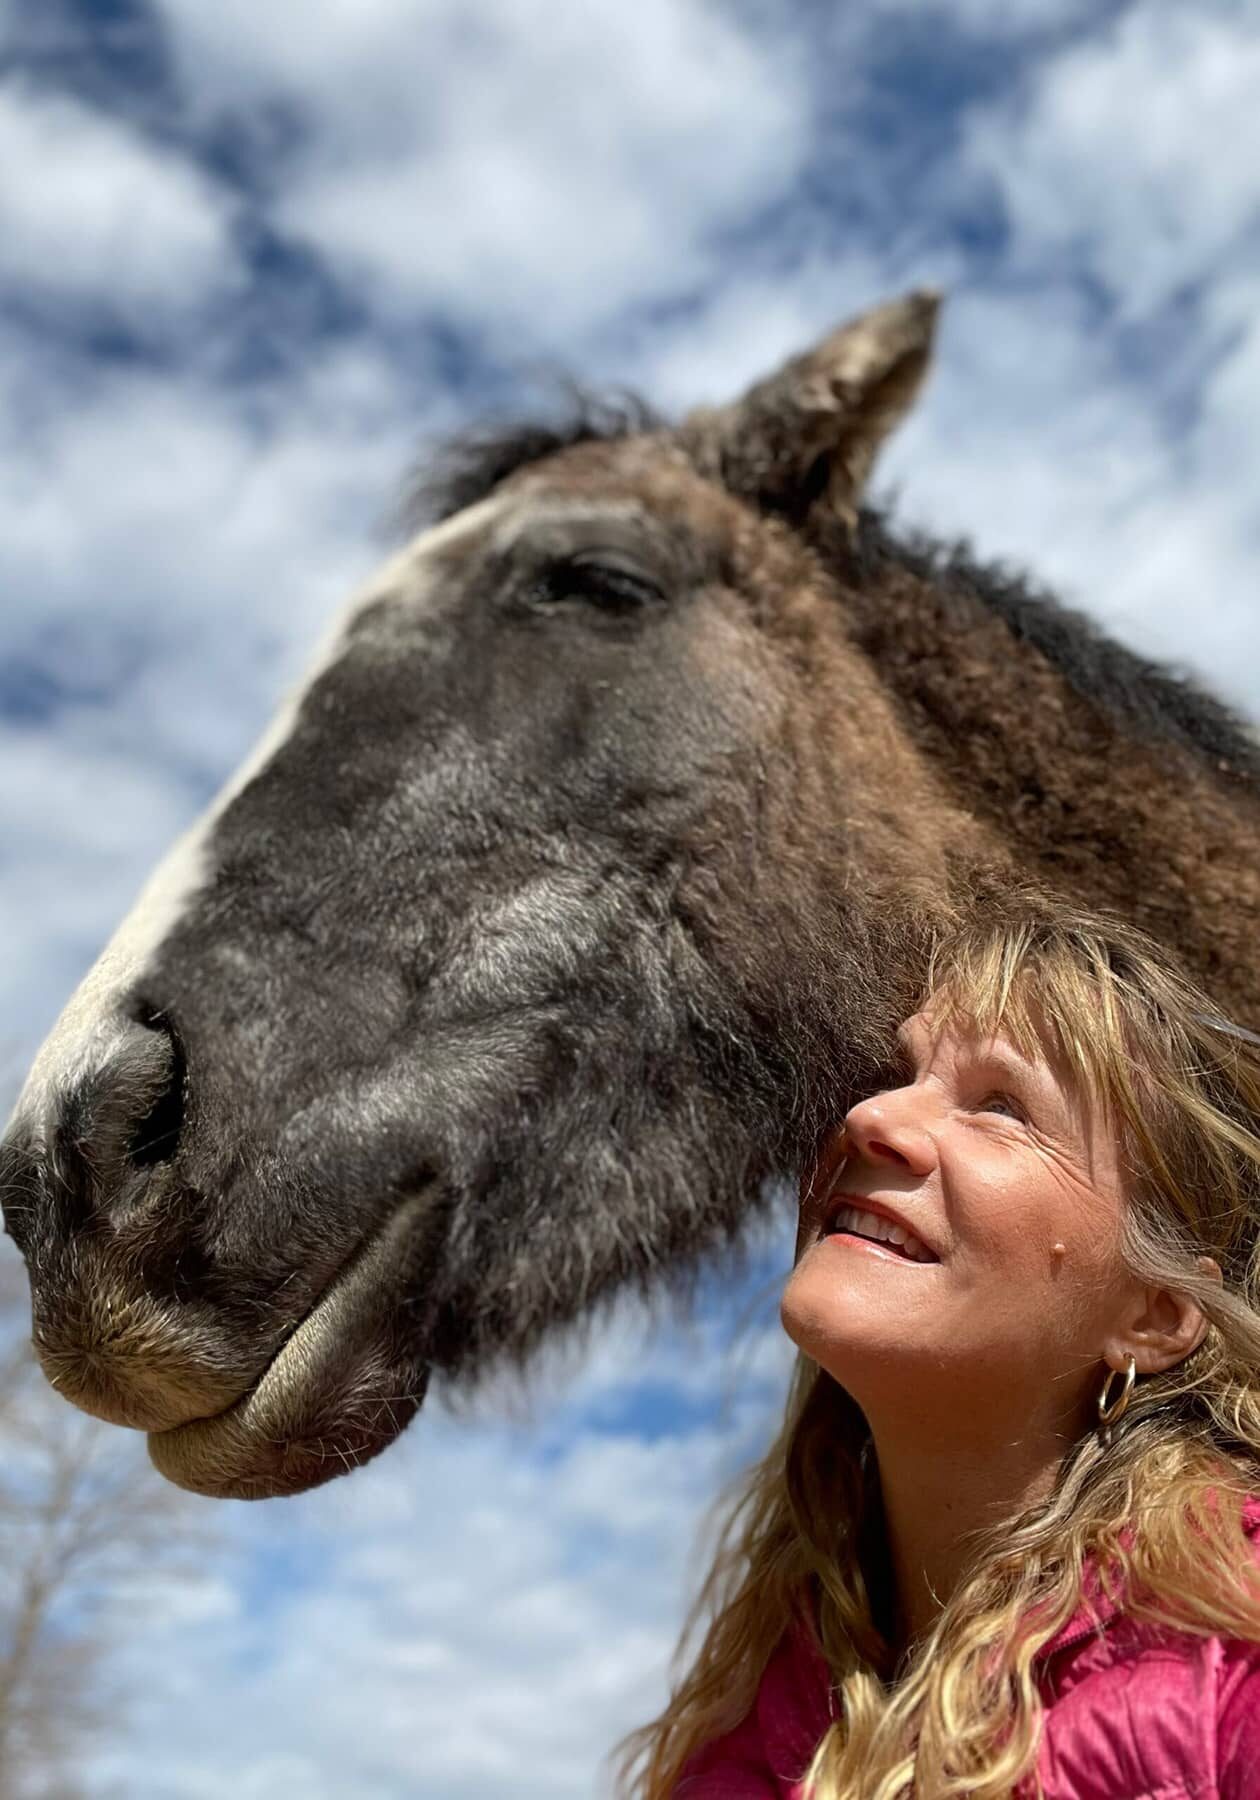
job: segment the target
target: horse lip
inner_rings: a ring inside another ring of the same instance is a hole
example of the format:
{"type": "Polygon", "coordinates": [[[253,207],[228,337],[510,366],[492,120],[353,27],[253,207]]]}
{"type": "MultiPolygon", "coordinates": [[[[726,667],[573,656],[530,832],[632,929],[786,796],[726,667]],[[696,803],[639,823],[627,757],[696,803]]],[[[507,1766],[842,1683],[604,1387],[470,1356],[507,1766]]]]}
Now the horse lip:
{"type": "Polygon", "coordinates": [[[227,1417],[245,1405],[266,1380],[272,1369],[304,1330],[313,1323],[343,1281],[349,1278],[353,1269],[372,1243],[375,1233],[370,1234],[355,1245],[339,1263],[306,1311],[287,1331],[246,1387],[225,1405],[212,1413],[206,1413],[148,1433],[150,1438],[167,1436],[190,1425],[207,1425],[227,1417]]]}
{"type": "Polygon", "coordinates": [[[223,1410],[148,1435],[149,1453],[158,1471],[179,1486],[207,1495],[240,1498],[269,1497],[311,1487],[372,1457],[396,1437],[422,1402],[429,1371],[421,1364],[408,1366],[410,1392],[399,1394],[398,1357],[385,1324],[404,1293],[416,1248],[430,1236],[423,1229],[432,1194],[428,1188],[411,1194],[354,1250],[246,1391],[223,1410]],[[382,1395],[374,1391],[373,1375],[392,1391],[382,1395]],[[380,1427],[383,1407],[390,1429],[380,1427]],[[339,1446],[338,1430],[350,1437],[339,1446]]]}

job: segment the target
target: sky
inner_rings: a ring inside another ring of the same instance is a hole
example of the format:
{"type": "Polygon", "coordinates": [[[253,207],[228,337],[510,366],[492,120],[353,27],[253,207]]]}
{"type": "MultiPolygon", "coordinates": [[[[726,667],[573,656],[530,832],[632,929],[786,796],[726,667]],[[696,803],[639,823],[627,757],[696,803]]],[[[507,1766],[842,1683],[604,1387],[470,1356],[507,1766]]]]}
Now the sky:
{"type": "MultiPolygon", "coordinates": [[[[592,0],[573,8],[526,0],[0,0],[0,1104],[159,854],[239,763],[345,594],[380,560],[402,480],[432,440],[479,417],[530,410],[541,370],[636,387],[668,411],[723,398],[863,305],[926,281],[947,292],[934,375],[876,476],[903,518],[1021,566],[1135,647],[1194,670],[1253,720],[1260,716],[1257,451],[1260,347],[1260,0],[851,0],[592,0]]],[[[785,1202],[738,1277],[714,1274],[690,1323],[621,1312],[531,1374],[529,1394],[488,1394],[469,1415],[432,1401],[418,1426],[372,1467],[299,1501],[217,1507],[218,1546],[177,1593],[133,1591],[117,1665],[134,1702],[79,1774],[92,1797],[377,1796],[389,1800],[580,1800],[608,1791],[601,1760],[614,1738],[657,1708],[686,1599],[704,1564],[696,1540],[707,1505],[770,1430],[788,1365],[774,1316],[793,1223],[785,1202]]]]}

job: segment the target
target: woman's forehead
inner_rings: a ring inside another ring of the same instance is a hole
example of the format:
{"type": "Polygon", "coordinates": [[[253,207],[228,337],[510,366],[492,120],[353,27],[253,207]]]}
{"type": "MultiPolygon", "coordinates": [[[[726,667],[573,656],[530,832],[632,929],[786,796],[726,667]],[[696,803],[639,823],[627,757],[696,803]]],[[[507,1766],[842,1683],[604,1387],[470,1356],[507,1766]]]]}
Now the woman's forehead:
{"type": "Polygon", "coordinates": [[[996,1023],[976,1017],[956,1002],[945,1003],[928,1000],[919,1010],[909,1016],[897,1027],[896,1036],[901,1046],[926,1055],[935,1053],[942,1049],[973,1051],[1000,1049],[1027,1063],[1044,1063],[1053,1060],[1051,1051],[1042,1034],[1005,1017],[996,1023]]]}
{"type": "Polygon", "coordinates": [[[977,1020],[956,1006],[934,1008],[930,999],[925,1006],[902,1022],[896,1033],[899,1045],[926,1064],[947,1056],[950,1060],[982,1061],[1057,1087],[1076,1104],[1082,1097],[1082,1084],[1046,1022],[1033,1015],[1008,1017],[996,1024],[977,1020]]]}

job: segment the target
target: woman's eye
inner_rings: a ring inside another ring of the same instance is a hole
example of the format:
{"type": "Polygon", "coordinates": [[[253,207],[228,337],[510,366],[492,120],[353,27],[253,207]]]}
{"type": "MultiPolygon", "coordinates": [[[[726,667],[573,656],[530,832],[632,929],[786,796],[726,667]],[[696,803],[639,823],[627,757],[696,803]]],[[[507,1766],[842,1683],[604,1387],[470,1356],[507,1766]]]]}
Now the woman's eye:
{"type": "Polygon", "coordinates": [[[1028,1115],[1020,1102],[1013,1095],[1000,1091],[996,1091],[984,1097],[977,1110],[986,1113],[995,1113],[1010,1117],[1025,1123],[1028,1115]]]}
{"type": "Polygon", "coordinates": [[[657,584],[637,572],[609,563],[582,560],[557,562],[543,571],[537,583],[534,598],[541,605],[585,604],[607,613],[625,615],[663,604],[665,595],[657,584]]]}

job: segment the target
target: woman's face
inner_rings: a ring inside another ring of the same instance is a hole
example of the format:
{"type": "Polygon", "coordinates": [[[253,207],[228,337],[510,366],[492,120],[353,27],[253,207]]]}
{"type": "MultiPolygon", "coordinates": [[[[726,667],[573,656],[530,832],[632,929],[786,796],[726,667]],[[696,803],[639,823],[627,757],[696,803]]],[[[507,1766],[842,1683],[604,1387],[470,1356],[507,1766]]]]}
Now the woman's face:
{"type": "Polygon", "coordinates": [[[1115,1142],[1108,1128],[1047,1060],[1023,1056],[1010,1042],[952,1030],[936,1034],[922,1013],[908,1020],[898,1033],[905,1062],[904,1081],[857,1104],[825,1142],[819,1164],[803,1181],[798,1258],[781,1302],[784,1327],[801,1349],[837,1379],[868,1412],[891,1405],[918,1411],[923,1427],[953,1435],[1033,1407],[1075,1430],[1095,1392],[1108,1332],[1136,1288],[1119,1257],[1124,1198],[1115,1142]]]}

